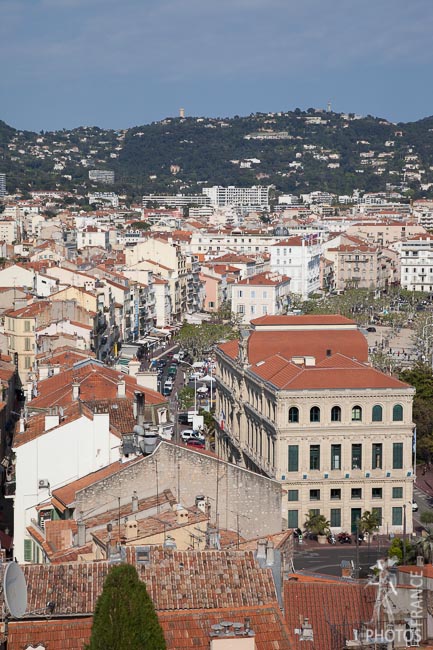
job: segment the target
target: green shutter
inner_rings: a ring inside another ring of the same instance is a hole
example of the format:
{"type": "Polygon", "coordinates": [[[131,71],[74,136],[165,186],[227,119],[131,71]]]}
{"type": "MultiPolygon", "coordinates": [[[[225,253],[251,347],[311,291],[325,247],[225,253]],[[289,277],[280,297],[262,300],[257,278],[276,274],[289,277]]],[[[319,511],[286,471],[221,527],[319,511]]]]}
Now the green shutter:
{"type": "Polygon", "coordinates": [[[341,509],[337,508],[339,509],[331,509],[330,512],[330,523],[331,527],[340,527],[341,525],[341,509]]]}
{"type": "Polygon", "coordinates": [[[288,501],[298,501],[299,499],[299,491],[296,489],[292,489],[294,490],[288,490],[288,501]]]}
{"type": "Polygon", "coordinates": [[[299,449],[298,445],[288,445],[288,472],[297,472],[299,469],[299,449]]]}
{"type": "Polygon", "coordinates": [[[401,526],[403,522],[403,511],[402,507],[393,507],[392,510],[392,525],[401,526]]]}
{"type": "Polygon", "coordinates": [[[403,467],[403,443],[393,443],[393,469],[402,469],[403,467]]]}
{"type": "Polygon", "coordinates": [[[294,529],[298,528],[298,510],[288,510],[288,528],[292,528],[294,529]]]}
{"type": "Polygon", "coordinates": [[[28,539],[24,539],[24,561],[27,562],[32,562],[33,558],[32,555],[32,540],[28,539]]]}

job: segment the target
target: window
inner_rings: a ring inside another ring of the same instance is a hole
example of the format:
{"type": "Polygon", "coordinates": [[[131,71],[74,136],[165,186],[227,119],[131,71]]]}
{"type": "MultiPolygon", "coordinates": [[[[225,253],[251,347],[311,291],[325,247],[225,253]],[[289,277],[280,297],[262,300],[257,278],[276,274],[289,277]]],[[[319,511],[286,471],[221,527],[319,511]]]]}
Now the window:
{"type": "Polygon", "coordinates": [[[373,443],[372,446],[372,469],[382,469],[382,444],[380,443],[373,443]]]}
{"type": "Polygon", "coordinates": [[[360,488],[352,488],[351,491],[351,498],[354,499],[361,499],[362,497],[362,489],[360,488]]]}
{"type": "Polygon", "coordinates": [[[313,501],[320,500],[320,489],[310,489],[310,501],[313,501]]]}
{"type": "Polygon", "coordinates": [[[332,444],[331,447],[331,470],[337,470],[341,469],[341,445],[339,444],[332,444]]]}
{"type": "Polygon", "coordinates": [[[25,356],[24,361],[24,365],[25,369],[30,369],[31,367],[31,357],[27,356],[25,356]]]}
{"type": "Polygon", "coordinates": [[[267,299],[268,296],[267,291],[263,291],[263,299],[267,299]]]}
{"type": "Polygon", "coordinates": [[[250,312],[251,314],[255,314],[255,305],[251,305],[250,308],[250,312]]]}
{"type": "Polygon", "coordinates": [[[243,297],[243,292],[242,290],[238,290],[238,297],[243,297]]]}
{"type": "Polygon", "coordinates": [[[383,418],[383,410],[381,405],[374,405],[372,409],[372,421],[375,422],[381,422],[383,418]]]}
{"type": "Polygon", "coordinates": [[[352,445],[352,455],[351,468],[354,469],[362,469],[362,444],[356,443],[352,445]]]}
{"type": "Polygon", "coordinates": [[[339,509],[331,509],[330,512],[330,526],[333,527],[340,527],[341,525],[341,509],[337,508],[339,509]]]}
{"type": "Polygon", "coordinates": [[[403,498],[403,487],[393,487],[392,490],[392,498],[395,499],[399,499],[403,498]]]}
{"type": "Polygon", "coordinates": [[[309,511],[308,511],[311,516],[320,515],[320,509],[309,509],[309,511]]]}
{"type": "Polygon", "coordinates": [[[362,419],[362,410],[361,406],[357,405],[352,408],[352,421],[361,421],[362,419]]]}
{"type": "Polygon", "coordinates": [[[251,290],[251,292],[250,296],[252,299],[256,297],[256,294],[255,290],[251,290]]]}
{"type": "Polygon", "coordinates": [[[30,322],[29,320],[25,320],[24,323],[24,331],[26,332],[30,332],[30,322]]]}
{"type": "Polygon", "coordinates": [[[392,525],[397,526],[398,526],[402,525],[403,517],[403,508],[401,507],[393,507],[392,510],[392,525]]]}
{"type": "Polygon", "coordinates": [[[294,529],[298,528],[298,510],[288,510],[288,528],[292,528],[294,529]]]}
{"type": "Polygon", "coordinates": [[[393,421],[403,421],[403,409],[402,405],[398,404],[395,404],[393,408],[393,421]]]}
{"type": "Polygon", "coordinates": [[[333,488],[332,488],[330,492],[330,496],[331,500],[340,500],[341,498],[341,489],[333,488]]]}
{"type": "Polygon", "coordinates": [[[293,490],[288,490],[288,501],[298,501],[299,499],[299,491],[295,489],[294,490],[292,489],[293,490]]]}
{"type": "Polygon", "coordinates": [[[393,469],[402,469],[403,467],[403,443],[398,442],[400,443],[393,443],[393,469]]]}
{"type": "Polygon", "coordinates": [[[288,416],[289,423],[299,423],[299,409],[296,407],[291,407],[289,410],[289,418],[288,416]]]}
{"type": "Polygon", "coordinates": [[[24,539],[24,561],[27,562],[32,562],[33,560],[32,544],[32,540],[28,539],[24,539]]]}
{"type": "Polygon", "coordinates": [[[29,337],[25,337],[25,351],[30,351],[31,349],[31,339],[29,337]]]}
{"type": "Polygon", "coordinates": [[[338,406],[333,406],[331,410],[331,421],[334,422],[340,422],[341,420],[341,408],[338,406]]]}
{"type": "Polygon", "coordinates": [[[380,507],[373,507],[372,509],[372,513],[377,515],[377,517],[378,525],[381,526],[382,524],[382,508],[380,507]]]}
{"type": "Polygon", "coordinates": [[[244,314],[245,312],[245,306],[243,304],[239,304],[237,307],[237,312],[241,314],[244,314]]]}
{"type": "Polygon", "coordinates": [[[288,472],[297,472],[299,469],[299,449],[298,445],[288,445],[288,472]]]}
{"type": "Polygon", "coordinates": [[[208,307],[210,308],[214,308],[215,306],[215,302],[211,301],[208,302],[208,307]]]}
{"type": "Polygon", "coordinates": [[[373,487],[372,490],[372,498],[375,499],[382,499],[382,488],[377,487],[373,487]]]}
{"type": "Polygon", "coordinates": [[[320,422],[320,408],[316,406],[315,406],[310,409],[310,422],[320,422]]]}
{"type": "Polygon", "coordinates": [[[310,445],[310,470],[320,470],[320,445],[310,445]]]}

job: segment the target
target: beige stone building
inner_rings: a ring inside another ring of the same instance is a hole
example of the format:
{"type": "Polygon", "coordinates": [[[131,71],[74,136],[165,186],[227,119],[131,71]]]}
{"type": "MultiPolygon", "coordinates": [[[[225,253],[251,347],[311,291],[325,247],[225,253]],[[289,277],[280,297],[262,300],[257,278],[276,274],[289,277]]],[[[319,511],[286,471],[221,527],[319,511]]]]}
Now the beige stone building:
{"type": "Polygon", "coordinates": [[[218,367],[216,378],[218,390],[216,444],[218,454],[225,459],[281,482],[283,489],[282,515],[289,528],[303,527],[307,513],[313,510],[326,516],[335,532],[353,530],[364,511],[376,511],[381,520],[381,533],[411,531],[413,476],[412,440],[414,426],[412,419],[413,388],[368,366],[367,341],[354,322],[341,316],[266,316],[252,321],[250,331],[244,331],[241,340],[224,343],[217,349],[218,367]]]}
{"type": "Polygon", "coordinates": [[[338,291],[342,291],[353,288],[360,289],[385,289],[393,280],[393,268],[391,262],[380,247],[363,244],[354,245],[342,244],[334,248],[329,248],[326,253],[326,259],[332,261],[334,266],[334,289],[338,291]]]}

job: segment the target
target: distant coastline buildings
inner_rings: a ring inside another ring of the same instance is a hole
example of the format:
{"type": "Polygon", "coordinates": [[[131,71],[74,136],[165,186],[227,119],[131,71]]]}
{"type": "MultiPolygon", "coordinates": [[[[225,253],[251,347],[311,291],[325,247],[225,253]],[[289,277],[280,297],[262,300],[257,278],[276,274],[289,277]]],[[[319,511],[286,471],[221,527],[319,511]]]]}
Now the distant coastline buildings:
{"type": "Polygon", "coordinates": [[[226,207],[231,206],[242,207],[246,207],[250,209],[268,209],[269,205],[269,192],[272,186],[263,186],[243,187],[231,186],[225,187],[216,185],[211,187],[202,189],[202,195],[188,195],[182,194],[170,195],[166,194],[156,195],[151,194],[143,196],[143,207],[146,207],[148,203],[152,203],[163,206],[178,207],[184,207],[190,205],[199,205],[197,206],[210,205],[216,207],[226,207]]]}

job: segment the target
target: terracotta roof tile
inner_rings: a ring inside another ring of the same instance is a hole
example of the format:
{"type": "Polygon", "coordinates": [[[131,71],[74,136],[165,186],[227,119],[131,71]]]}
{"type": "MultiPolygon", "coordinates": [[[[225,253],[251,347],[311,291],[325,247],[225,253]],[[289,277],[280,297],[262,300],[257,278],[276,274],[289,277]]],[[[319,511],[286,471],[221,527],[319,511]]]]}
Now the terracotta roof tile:
{"type": "Polygon", "coordinates": [[[369,587],[364,584],[336,582],[333,583],[289,580],[284,584],[285,617],[292,643],[292,647],[296,650],[305,650],[306,642],[301,640],[299,634],[295,634],[295,630],[300,628],[303,621],[307,617],[313,629],[315,650],[329,650],[334,647],[342,648],[346,639],[353,639],[353,629],[360,629],[361,622],[369,622],[372,618],[376,592],[374,587],[369,587]]]}

